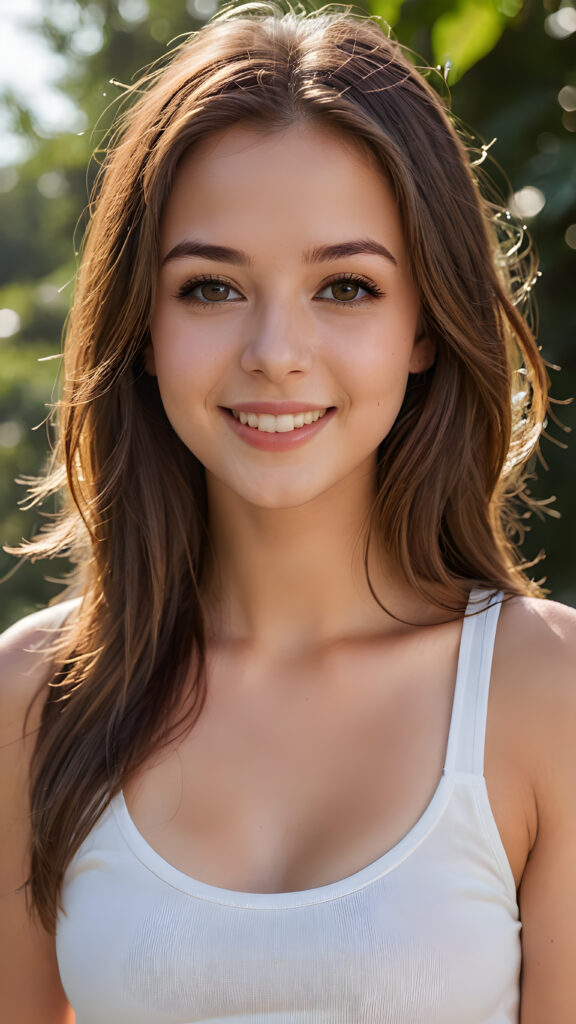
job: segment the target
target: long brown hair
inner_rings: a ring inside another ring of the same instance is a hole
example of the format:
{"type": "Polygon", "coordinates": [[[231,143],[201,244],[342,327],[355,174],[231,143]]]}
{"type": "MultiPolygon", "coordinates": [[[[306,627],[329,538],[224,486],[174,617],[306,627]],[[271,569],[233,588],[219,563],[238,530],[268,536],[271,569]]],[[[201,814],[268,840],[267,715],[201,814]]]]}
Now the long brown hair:
{"type": "Polygon", "coordinates": [[[267,4],[219,17],[181,45],[167,66],[145,77],[133,89],[135,101],[113,138],[97,186],[66,342],[63,397],[58,406],[59,439],[50,475],[35,489],[36,500],[67,485],[66,504],[60,520],[25,549],[31,558],[67,553],[77,562],[81,604],[59,643],[57,668],[43,710],[31,773],[32,830],[30,900],[47,928],[54,928],[65,866],[121,783],[169,736],[192,664],[192,725],[205,696],[202,590],[210,549],[203,469],[170,427],[154,380],[143,369],[157,271],[159,222],[179,158],[201,139],[244,121],[274,132],[303,120],[332,128],[367,149],[392,182],[420,295],[424,326],[437,347],[434,368],[411,378],[402,411],[381,447],[372,527],[409,583],[438,604],[438,592],[449,595],[444,606],[461,611],[472,586],[503,589],[510,594],[539,593],[519,562],[514,542],[523,490],[522,469],[535,448],[545,412],[547,378],[536,344],[516,305],[535,274],[529,259],[524,279],[509,271],[490,205],[482,198],[469,156],[438,94],[374,20],[341,12],[285,13],[267,4]]]}

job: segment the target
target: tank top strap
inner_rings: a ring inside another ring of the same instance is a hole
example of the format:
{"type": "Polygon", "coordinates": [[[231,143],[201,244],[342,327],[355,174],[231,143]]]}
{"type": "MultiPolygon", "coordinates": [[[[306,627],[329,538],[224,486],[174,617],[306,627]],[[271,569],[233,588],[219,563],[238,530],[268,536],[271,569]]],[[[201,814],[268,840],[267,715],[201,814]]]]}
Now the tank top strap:
{"type": "Polygon", "coordinates": [[[488,701],[494,645],[498,620],[503,596],[501,592],[473,590],[470,595],[465,617],[463,621],[452,714],[444,773],[462,772],[482,776],[484,771],[484,752],[488,701]]]}

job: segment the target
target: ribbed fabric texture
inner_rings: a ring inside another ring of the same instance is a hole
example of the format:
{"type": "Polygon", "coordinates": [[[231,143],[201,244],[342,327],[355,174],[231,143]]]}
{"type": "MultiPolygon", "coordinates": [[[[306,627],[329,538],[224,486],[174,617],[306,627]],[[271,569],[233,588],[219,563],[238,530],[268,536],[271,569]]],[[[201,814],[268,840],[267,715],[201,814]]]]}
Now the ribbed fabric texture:
{"type": "Polygon", "coordinates": [[[403,840],[368,867],[333,884],[295,893],[245,893],[222,889],[192,879],[163,860],[137,831],[120,793],[112,802],[78,852],[66,874],[56,942],[61,975],[78,1024],[370,1024],[517,1024],[519,999],[520,925],[513,877],[490,808],[483,775],[484,740],[491,662],[501,596],[472,594],[469,611],[484,610],[464,620],[445,770],[428,808],[403,840]]]}

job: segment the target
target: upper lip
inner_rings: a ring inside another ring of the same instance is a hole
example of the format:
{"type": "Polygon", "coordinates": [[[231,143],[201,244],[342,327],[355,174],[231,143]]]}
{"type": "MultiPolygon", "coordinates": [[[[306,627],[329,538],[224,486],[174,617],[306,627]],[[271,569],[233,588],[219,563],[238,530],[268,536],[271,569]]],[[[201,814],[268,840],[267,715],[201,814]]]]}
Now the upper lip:
{"type": "Polygon", "coordinates": [[[231,404],[226,408],[240,412],[260,414],[268,414],[276,416],[286,414],[290,414],[294,415],[300,413],[311,412],[330,408],[330,405],[319,403],[308,403],[292,401],[282,401],[278,402],[266,401],[256,401],[252,402],[242,402],[231,404]]]}

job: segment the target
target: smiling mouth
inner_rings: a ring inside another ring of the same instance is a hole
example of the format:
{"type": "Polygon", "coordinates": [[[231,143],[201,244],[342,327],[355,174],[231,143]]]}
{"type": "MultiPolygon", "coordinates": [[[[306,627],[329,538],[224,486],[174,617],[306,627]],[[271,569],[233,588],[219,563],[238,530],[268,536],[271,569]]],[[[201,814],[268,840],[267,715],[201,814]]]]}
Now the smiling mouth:
{"type": "Polygon", "coordinates": [[[232,409],[229,410],[233,417],[241,423],[259,431],[267,433],[288,433],[313,423],[324,417],[328,410],[327,407],[315,410],[291,414],[285,413],[280,415],[249,413],[232,409]]]}

